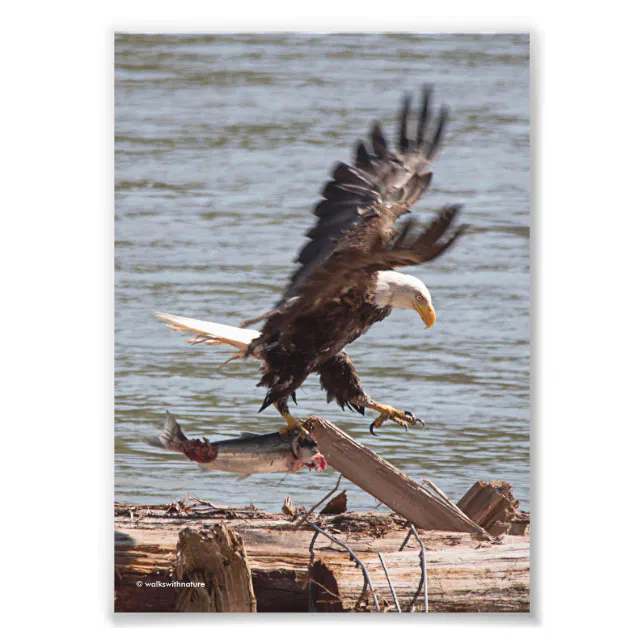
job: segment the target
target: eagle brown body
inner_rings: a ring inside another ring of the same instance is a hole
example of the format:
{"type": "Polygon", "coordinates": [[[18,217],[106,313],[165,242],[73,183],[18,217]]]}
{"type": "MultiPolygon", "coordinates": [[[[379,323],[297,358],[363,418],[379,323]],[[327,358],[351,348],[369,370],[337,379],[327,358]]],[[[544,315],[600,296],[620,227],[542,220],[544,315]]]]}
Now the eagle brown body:
{"type": "Polygon", "coordinates": [[[298,316],[289,326],[287,331],[265,329],[261,337],[249,346],[249,351],[261,353],[263,375],[258,386],[267,386],[269,390],[261,409],[276,402],[280,411],[288,412],[287,401],[290,395],[295,401],[295,393],[310,373],[316,372],[320,374],[322,387],[327,391],[327,402],[334,400],[343,408],[348,407],[364,414],[364,405],[352,405],[351,401],[364,394],[354,367],[347,354],[343,351],[344,347],[362,335],[375,323],[390,315],[391,307],[378,308],[373,301],[373,296],[365,298],[363,292],[357,288],[349,291],[327,308],[324,316],[298,316]]]}

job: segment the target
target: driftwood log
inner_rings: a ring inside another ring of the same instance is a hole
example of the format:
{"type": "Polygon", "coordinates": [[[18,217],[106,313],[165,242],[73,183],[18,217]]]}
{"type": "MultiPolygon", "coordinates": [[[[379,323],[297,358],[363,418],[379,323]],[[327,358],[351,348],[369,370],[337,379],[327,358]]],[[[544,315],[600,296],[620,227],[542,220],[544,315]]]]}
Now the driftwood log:
{"type": "MultiPolygon", "coordinates": [[[[167,611],[195,609],[198,601],[205,601],[196,595],[186,604],[186,591],[172,586],[173,581],[185,578],[186,568],[181,569],[181,535],[212,533],[214,526],[226,526],[225,530],[242,538],[258,612],[295,612],[374,611],[372,595],[363,593],[364,582],[361,570],[345,551],[320,534],[316,540],[312,556],[309,550],[314,532],[307,524],[295,530],[296,519],[282,515],[269,515],[252,508],[228,508],[193,499],[162,506],[115,505],[115,608],[116,612],[167,611]]],[[[429,611],[475,612],[529,611],[529,537],[510,535],[492,538],[484,534],[418,530],[426,551],[429,611]]],[[[324,530],[349,546],[367,569],[382,611],[395,610],[393,599],[378,553],[382,555],[402,610],[423,611],[423,592],[418,593],[421,574],[418,543],[412,538],[400,552],[408,530],[408,523],[399,516],[386,513],[344,514],[328,517],[318,516],[314,519],[324,530]]],[[[218,608],[211,592],[208,607],[218,608]]],[[[241,602],[250,609],[249,593],[241,602]]],[[[195,569],[209,569],[202,561],[195,569]]]]}
{"type": "Polygon", "coordinates": [[[456,505],[448,503],[440,495],[435,495],[372,451],[357,442],[336,426],[320,418],[312,416],[303,425],[318,441],[320,450],[330,465],[346,478],[376,498],[397,513],[415,524],[416,528],[460,532],[481,532],[480,528],[456,505]]]}

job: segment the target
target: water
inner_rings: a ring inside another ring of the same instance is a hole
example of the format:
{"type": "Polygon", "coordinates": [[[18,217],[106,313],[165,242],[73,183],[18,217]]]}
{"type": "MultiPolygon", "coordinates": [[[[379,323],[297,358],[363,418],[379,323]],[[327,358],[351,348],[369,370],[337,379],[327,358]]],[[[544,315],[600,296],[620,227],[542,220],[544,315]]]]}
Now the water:
{"type": "MultiPolygon", "coordinates": [[[[469,234],[438,262],[407,270],[429,285],[439,320],[429,332],[413,311],[396,311],[348,349],[367,391],[374,399],[413,411],[428,422],[427,430],[386,425],[375,438],[368,433],[369,420],[327,404],[315,376],[298,395],[299,415],[322,414],[414,478],[428,477],[456,500],[478,479],[509,480],[524,508],[529,508],[529,202],[530,178],[529,37],[508,35],[383,36],[267,35],[119,35],[115,44],[116,74],[116,304],[115,499],[124,502],[168,502],[189,492],[223,505],[254,503],[264,510],[279,511],[285,496],[310,506],[335,484],[336,473],[297,473],[280,484],[281,475],[257,475],[243,481],[227,473],[203,474],[187,460],[149,448],[141,438],[157,433],[169,408],[191,437],[230,438],[245,430],[270,433],[283,424],[274,409],[257,415],[265,391],[256,388],[257,363],[236,362],[217,372],[222,350],[185,344],[183,335],[169,331],[152,316],[156,310],[232,324],[270,309],[284,286],[293,259],[314,219],[310,211],[333,163],[348,160],[356,139],[365,135],[372,120],[381,119],[391,140],[402,93],[433,82],[437,99],[452,109],[447,141],[439,157],[431,193],[413,209],[423,219],[445,202],[463,203],[469,234]]],[[[378,502],[347,482],[350,510],[370,510],[378,502]]]]}

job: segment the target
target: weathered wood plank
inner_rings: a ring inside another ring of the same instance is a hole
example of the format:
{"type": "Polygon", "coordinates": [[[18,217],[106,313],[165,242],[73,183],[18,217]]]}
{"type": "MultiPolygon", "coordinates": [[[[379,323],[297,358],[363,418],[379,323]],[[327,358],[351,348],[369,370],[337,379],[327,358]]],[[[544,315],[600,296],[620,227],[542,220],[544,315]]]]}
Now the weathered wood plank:
{"type": "Polygon", "coordinates": [[[417,528],[461,532],[475,532],[475,528],[457,509],[441,502],[418,483],[403,473],[369,449],[360,444],[334,425],[318,417],[311,417],[303,424],[319,443],[320,450],[329,464],[341,473],[346,478],[376,498],[388,507],[415,524],[417,528]]]}

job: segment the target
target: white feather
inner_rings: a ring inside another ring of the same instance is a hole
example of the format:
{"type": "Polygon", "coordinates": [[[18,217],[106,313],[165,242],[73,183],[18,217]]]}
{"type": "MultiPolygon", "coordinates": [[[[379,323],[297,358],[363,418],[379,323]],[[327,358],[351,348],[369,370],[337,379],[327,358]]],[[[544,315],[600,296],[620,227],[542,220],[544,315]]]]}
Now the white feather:
{"type": "Polygon", "coordinates": [[[162,313],[155,313],[156,317],[165,322],[168,327],[176,331],[187,332],[196,334],[196,338],[187,341],[191,343],[203,343],[209,345],[228,345],[241,350],[235,357],[242,357],[249,344],[260,335],[259,331],[251,329],[244,329],[226,325],[162,313]]]}
{"type": "Polygon", "coordinates": [[[391,306],[395,308],[404,308],[413,309],[416,296],[421,295],[426,302],[431,306],[432,302],[430,293],[426,286],[417,278],[411,275],[391,270],[389,271],[379,271],[377,275],[377,281],[375,291],[375,301],[376,305],[382,307],[387,306],[391,306]]]}

